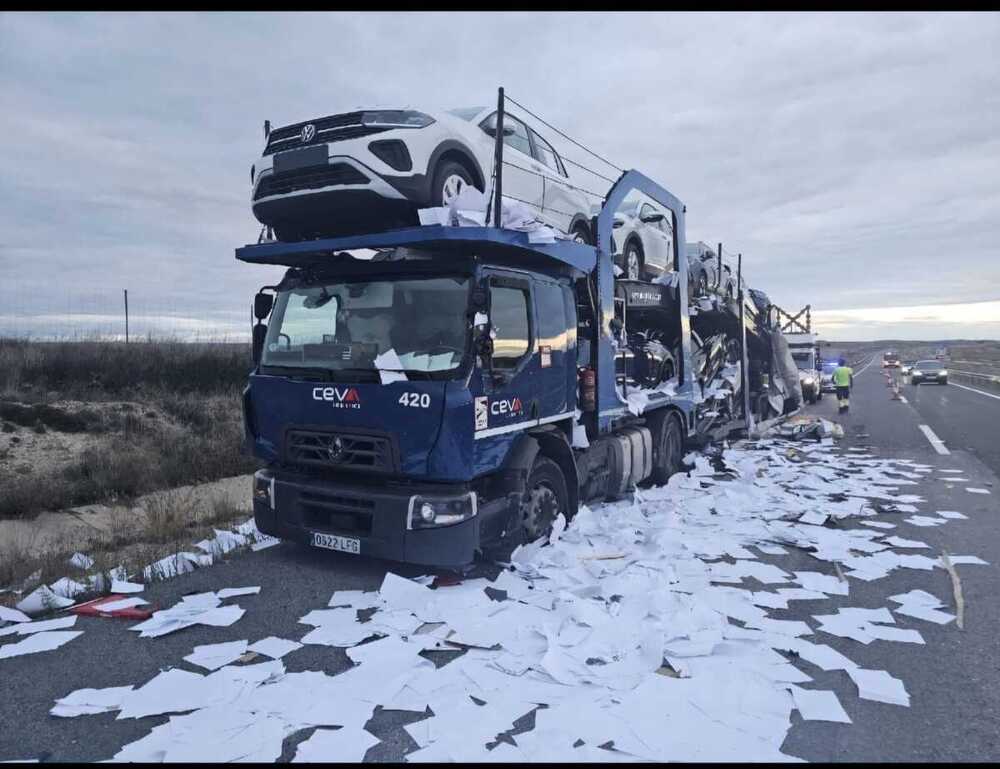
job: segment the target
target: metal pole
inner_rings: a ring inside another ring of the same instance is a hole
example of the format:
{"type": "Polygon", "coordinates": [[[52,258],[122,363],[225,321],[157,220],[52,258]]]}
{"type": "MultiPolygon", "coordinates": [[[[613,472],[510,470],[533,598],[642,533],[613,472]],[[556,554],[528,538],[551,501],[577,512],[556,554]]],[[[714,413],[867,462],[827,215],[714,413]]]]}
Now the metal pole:
{"type": "Polygon", "coordinates": [[[721,285],[722,261],[722,244],[723,243],[719,242],[717,248],[718,263],[717,272],[717,278],[715,284],[715,288],[719,288],[721,285]]]}
{"type": "Polygon", "coordinates": [[[128,294],[127,289],[123,289],[124,295],[125,323],[125,343],[128,344],[129,338],[129,323],[128,300],[128,294]]]}
{"type": "Polygon", "coordinates": [[[740,338],[741,370],[741,387],[743,395],[743,406],[744,424],[748,434],[752,427],[753,419],[750,403],[750,395],[748,387],[749,378],[748,365],[748,356],[746,346],[745,308],[744,299],[744,293],[742,287],[742,256],[740,252],[738,259],[737,283],[740,338]]]}
{"type": "Polygon", "coordinates": [[[502,180],[504,111],[505,100],[504,95],[504,87],[499,87],[498,92],[498,100],[496,120],[495,151],[495,171],[493,224],[497,227],[501,227],[502,197],[502,180]]]}

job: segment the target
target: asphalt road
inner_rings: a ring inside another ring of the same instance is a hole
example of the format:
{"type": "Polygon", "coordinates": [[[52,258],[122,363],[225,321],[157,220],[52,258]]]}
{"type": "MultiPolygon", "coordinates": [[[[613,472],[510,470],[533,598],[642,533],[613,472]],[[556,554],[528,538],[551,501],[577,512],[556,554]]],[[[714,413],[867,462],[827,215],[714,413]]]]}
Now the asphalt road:
{"type": "MultiPolygon", "coordinates": [[[[921,513],[955,509],[970,517],[936,528],[916,528],[892,513],[878,516],[897,524],[894,534],[926,542],[932,549],[912,552],[978,555],[991,566],[959,566],[966,606],[964,631],[897,615],[897,626],[918,628],[927,645],[875,641],[868,645],[819,632],[814,639],[844,653],[865,668],[885,670],[903,681],[912,699],[909,708],[858,699],[855,686],[843,671],[825,672],[805,662],[797,663],[815,679],[817,688],[834,689],[854,724],[802,722],[796,712],[783,752],[814,761],[994,761],[1000,758],[1000,601],[1000,489],[990,455],[978,436],[987,434],[986,417],[968,416],[971,436],[962,441],[964,424],[946,410],[965,403],[966,396],[924,388],[907,402],[893,401],[877,364],[857,375],[850,413],[837,416],[835,399],[828,395],[811,409],[843,424],[846,446],[868,446],[878,456],[915,459],[941,469],[961,469],[969,484],[946,484],[937,471],[904,491],[924,496],[921,513]],[[952,453],[938,455],[918,425],[930,424],[952,453]],[[965,485],[989,488],[991,496],[966,493],[965,485]]],[[[76,626],[86,633],[58,650],[0,662],[0,759],[35,758],[45,761],[92,761],[110,758],[123,745],[142,737],[167,717],[116,721],[114,713],[65,719],[47,715],[53,701],[77,689],[143,684],[168,666],[197,670],[181,660],[195,645],[245,639],[252,642],[271,635],[298,640],[310,629],[297,621],[312,609],[325,607],[333,589],[377,589],[390,564],[283,544],[260,552],[239,554],[217,565],[148,587],[144,597],[163,608],[187,593],[250,585],[262,585],[261,593],[236,600],[247,611],[243,618],[226,629],[197,626],[155,639],[139,639],[123,620],[81,618],[76,626]]],[[[773,617],[803,620],[841,606],[884,607],[889,595],[920,588],[951,602],[951,585],[947,572],[900,569],[876,582],[850,581],[850,596],[792,603],[794,609],[772,612],[773,617]]],[[[367,727],[384,741],[369,751],[366,760],[397,760],[417,746],[400,726],[421,717],[396,711],[377,713],[367,727]]],[[[319,670],[334,674],[350,666],[343,649],[307,645],[283,658],[288,671],[319,670]]],[[[829,564],[794,550],[786,556],[764,557],[784,569],[832,572],[829,564]]],[[[282,759],[288,760],[308,730],[287,740],[282,759]]],[[[393,565],[392,570],[407,577],[427,573],[425,569],[393,565]]]]}

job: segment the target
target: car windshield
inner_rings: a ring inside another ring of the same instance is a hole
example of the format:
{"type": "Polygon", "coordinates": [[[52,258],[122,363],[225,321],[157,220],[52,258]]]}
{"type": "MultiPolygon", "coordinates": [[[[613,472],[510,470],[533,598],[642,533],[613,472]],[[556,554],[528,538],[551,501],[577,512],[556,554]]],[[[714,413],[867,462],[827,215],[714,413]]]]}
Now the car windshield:
{"type": "Polygon", "coordinates": [[[475,117],[486,109],[483,107],[466,107],[464,108],[457,108],[449,110],[447,112],[467,121],[473,121],[475,117]]]}
{"type": "Polygon", "coordinates": [[[411,372],[444,373],[458,369],[465,355],[469,326],[466,316],[469,279],[464,277],[434,277],[363,282],[359,281],[313,285],[280,292],[269,325],[261,362],[265,367],[326,371],[376,371],[375,357],[394,350],[404,371],[411,372]]]}
{"type": "Polygon", "coordinates": [[[920,361],[915,364],[916,367],[922,369],[931,369],[935,370],[941,368],[941,362],[934,360],[927,360],[923,361],[920,361]]]}

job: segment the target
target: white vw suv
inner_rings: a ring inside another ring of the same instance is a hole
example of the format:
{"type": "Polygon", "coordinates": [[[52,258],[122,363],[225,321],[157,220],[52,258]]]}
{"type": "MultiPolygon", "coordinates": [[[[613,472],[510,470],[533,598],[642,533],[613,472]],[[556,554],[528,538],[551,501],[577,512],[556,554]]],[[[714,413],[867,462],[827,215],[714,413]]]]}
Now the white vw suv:
{"type": "MultiPolygon", "coordinates": [[[[466,184],[488,193],[492,183],[496,127],[496,109],[476,107],[431,114],[411,109],[376,109],[337,114],[269,130],[265,123],[266,144],[261,158],[251,168],[251,197],[254,216],[263,224],[272,227],[277,238],[286,241],[364,233],[417,223],[417,208],[446,205],[466,184]]],[[[573,181],[563,161],[552,145],[515,115],[504,112],[504,136],[503,196],[530,205],[540,220],[587,243],[592,243],[589,218],[590,198],[573,181]]]]}

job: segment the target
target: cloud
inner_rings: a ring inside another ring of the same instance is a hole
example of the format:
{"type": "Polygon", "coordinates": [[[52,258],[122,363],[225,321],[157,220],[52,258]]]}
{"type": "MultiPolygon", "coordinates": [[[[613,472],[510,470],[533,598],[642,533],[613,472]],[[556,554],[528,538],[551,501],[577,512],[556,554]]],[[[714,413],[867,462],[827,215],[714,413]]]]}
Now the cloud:
{"type": "MultiPolygon", "coordinates": [[[[87,300],[106,315],[124,288],[151,308],[197,318],[222,309],[241,319],[256,287],[279,278],[281,270],[237,264],[232,249],[256,238],[259,228],[249,208],[249,168],[261,151],[263,119],[279,124],[374,103],[405,103],[432,108],[493,102],[497,86],[621,166],[640,168],[688,204],[688,235],[744,253],[746,278],[788,309],[898,306],[996,300],[1000,274],[1000,72],[992,59],[1000,43],[1000,16],[964,14],[391,13],[268,14],[162,13],[141,14],[15,13],[0,15],[0,99],[4,105],[4,173],[0,179],[0,302],[24,317],[60,313],[87,300]]],[[[567,157],[591,164],[593,159],[549,134],[567,157]]]]}

